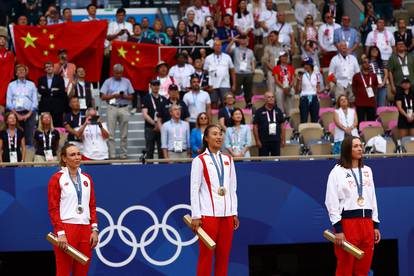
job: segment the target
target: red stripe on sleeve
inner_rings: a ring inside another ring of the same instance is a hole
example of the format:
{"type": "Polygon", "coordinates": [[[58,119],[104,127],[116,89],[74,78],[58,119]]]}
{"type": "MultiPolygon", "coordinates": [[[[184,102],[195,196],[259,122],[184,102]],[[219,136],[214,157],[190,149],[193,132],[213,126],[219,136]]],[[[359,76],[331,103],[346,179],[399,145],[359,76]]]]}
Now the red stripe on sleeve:
{"type": "Polygon", "coordinates": [[[203,174],[205,179],[207,183],[208,191],[209,189],[210,197],[211,201],[213,210],[213,214],[215,217],[215,212],[213,199],[212,194],[211,183],[210,178],[208,172],[206,163],[204,159],[205,154],[201,154],[203,155],[199,155],[200,160],[202,161],[203,167],[203,174]]]}

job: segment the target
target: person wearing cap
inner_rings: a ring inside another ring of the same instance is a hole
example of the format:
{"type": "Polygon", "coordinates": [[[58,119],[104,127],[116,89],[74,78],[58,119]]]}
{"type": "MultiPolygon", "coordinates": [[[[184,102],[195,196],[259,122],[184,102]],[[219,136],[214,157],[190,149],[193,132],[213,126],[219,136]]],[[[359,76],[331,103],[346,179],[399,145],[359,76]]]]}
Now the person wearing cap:
{"type": "Polygon", "coordinates": [[[228,54],[222,52],[222,44],[220,40],[215,40],[213,48],[215,52],[211,54],[205,59],[204,68],[209,74],[210,80],[209,78],[210,84],[214,90],[210,95],[212,104],[214,107],[218,107],[219,103],[223,102],[223,98],[226,93],[230,92],[235,93],[236,91],[236,75],[233,62],[231,58],[228,54]],[[230,77],[231,79],[232,86],[230,83],[230,77]]]}
{"type": "Polygon", "coordinates": [[[54,64],[53,68],[54,74],[60,75],[64,80],[65,85],[65,89],[68,90],[69,84],[73,83],[76,71],[76,65],[73,63],[68,62],[68,54],[66,49],[59,49],[58,52],[58,56],[59,62],[54,64]]]}
{"type": "Polygon", "coordinates": [[[99,20],[96,16],[97,10],[97,6],[95,4],[91,3],[92,4],[87,5],[86,9],[88,14],[88,17],[83,19],[82,18],[82,22],[91,21],[99,20]]]}
{"type": "Polygon", "coordinates": [[[120,157],[122,159],[127,159],[128,129],[128,123],[130,114],[128,110],[128,107],[133,97],[134,90],[129,79],[122,77],[124,69],[121,64],[115,64],[113,67],[113,77],[106,79],[102,86],[100,93],[100,98],[108,103],[107,112],[107,119],[110,136],[108,140],[109,152],[109,158],[114,160],[116,156],[115,143],[115,138],[116,124],[119,123],[120,133],[120,144],[121,148],[120,157]]]}
{"type": "Polygon", "coordinates": [[[245,35],[241,35],[237,38],[233,38],[231,42],[228,45],[226,50],[233,58],[234,65],[236,74],[236,95],[241,95],[243,90],[244,97],[247,105],[251,105],[251,101],[253,86],[253,75],[255,70],[256,64],[255,58],[254,54],[252,50],[248,48],[249,42],[249,38],[245,35]],[[236,43],[237,41],[240,45],[233,49],[232,50],[232,45],[236,43]]]}
{"type": "Polygon", "coordinates": [[[407,49],[404,41],[397,41],[396,52],[392,54],[388,62],[389,81],[391,88],[393,94],[396,94],[397,88],[405,78],[409,79],[410,83],[414,83],[414,56],[407,53],[407,49]]]}
{"type": "Polygon", "coordinates": [[[126,14],[126,10],[123,8],[118,8],[116,12],[116,21],[114,21],[110,22],[108,26],[107,39],[109,41],[127,41],[129,36],[132,35],[133,31],[133,27],[132,27],[131,23],[125,21],[126,14]]]}
{"type": "Polygon", "coordinates": [[[337,49],[334,43],[334,34],[335,30],[341,28],[341,26],[334,22],[334,18],[330,11],[325,14],[325,19],[326,23],[319,26],[318,33],[318,40],[322,55],[322,59],[321,61],[322,67],[328,67],[331,59],[336,55],[337,49]]]}
{"type": "Polygon", "coordinates": [[[295,75],[295,70],[292,65],[288,64],[288,53],[283,50],[280,53],[278,64],[274,67],[272,71],[273,77],[275,83],[275,87],[276,103],[279,109],[286,114],[289,115],[293,104],[293,98],[294,92],[293,87],[293,83],[295,75]]]}
{"type": "Polygon", "coordinates": [[[6,104],[6,93],[9,83],[13,80],[14,76],[14,62],[15,58],[13,52],[9,51],[6,46],[7,46],[7,28],[1,28],[0,31],[0,114],[3,112],[6,104]]]}
{"type": "Polygon", "coordinates": [[[300,94],[300,102],[299,106],[300,112],[300,122],[304,123],[308,122],[308,117],[310,113],[311,118],[311,122],[317,123],[319,119],[319,102],[318,95],[320,92],[320,76],[318,72],[314,71],[314,66],[312,58],[306,58],[304,61],[304,66],[305,72],[298,77],[296,92],[300,94]]]}
{"type": "Polygon", "coordinates": [[[197,75],[192,75],[190,80],[191,84],[191,90],[184,95],[183,101],[188,107],[190,115],[190,120],[189,118],[190,125],[190,129],[193,129],[196,125],[196,120],[198,115],[203,112],[206,112],[211,119],[211,101],[210,97],[208,93],[200,89],[200,80],[197,75]]]}
{"type": "Polygon", "coordinates": [[[63,117],[65,113],[69,111],[68,101],[68,97],[65,91],[65,83],[63,78],[59,75],[54,73],[53,64],[52,62],[45,62],[44,67],[45,75],[38,79],[38,91],[41,96],[39,104],[39,114],[42,114],[44,112],[48,112],[51,114],[53,121],[55,127],[63,127],[63,117]]]}
{"type": "Polygon", "coordinates": [[[398,123],[399,134],[400,138],[407,136],[414,136],[414,112],[413,114],[414,106],[413,107],[414,99],[414,93],[411,86],[409,79],[403,79],[401,83],[399,88],[397,89],[397,93],[395,97],[395,102],[399,112],[398,123]]]}
{"type": "Polygon", "coordinates": [[[337,44],[338,49],[338,53],[331,61],[329,67],[328,81],[330,82],[330,87],[333,91],[336,99],[341,95],[347,95],[350,103],[352,104],[354,101],[354,96],[352,90],[352,79],[355,74],[360,72],[360,68],[357,60],[355,56],[349,53],[347,46],[347,42],[343,41],[337,44]]]}
{"type": "Polygon", "coordinates": [[[190,131],[188,122],[181,120],[181,106],[176,104],[171,104],[168,109],[170,114],[170,120],[164,122],[161,128],[161,145],[163,152],[164,158],[169,159],[178,159],[187,158],[191,157],[190,135],[190,131]]]}
{"type": "Polygon", "coordinates": [[[162,117],[164,110],[164,106],[167,101],[165,97],[159,94],[160,86],[160,81],[156,79],[152,79],[150,83],[151,92],[145,96],[143,100],[142,111],[145,122],[145,132],[146,152],[147,150],[146,157],[153,160],[154,156],[155,145],[157,146],[158,156],[159,160],[163,158],[163,152],[161,146],[161,136],[160,132],[163,121],[162,122],[162,117]]]}
{"type": "Polygon", "coordinates": [[[180,106],[181,120],[184,121],[189,121],[190,116],[187,105],[180,98],[178,86],[175,84],[171,84],[168,89],[169,98],[163,103],[162,110],[162,122],[166,122],[171,119],[171,115],[169,109],[172,105],[176,105],[180,106]]]}
{"type": "Polygon", "coordinates": [[[174,78],[177,82],[175,83],[179,88],[179,90],[182,97],[189,89],[190,85],[190,76],[195,72],[194,67],[190,64],[186,63],[187,59],[187,55],[186,55],[182,53],[177,53],[176,58],[177,64],[171,67],[169,71],[169,76],[174,78]]]}
{"type": "Polygon", "coordinates": [[[156,79],[160,81],[160,87],[159,94],[167,98],[169,97],[168,90],[168,89],[171,84],[176,84],[176,86],[178,82],[171,76],[169,76],[169,64],[164,61],[159,61],[156,67],[157,76],[156,79]]]}
{"type": "Polygon", "coordinates": [[[364,54],[361,58],[361,72],[357,73],[353,76],[352,85],[353,94],[355,98],[355,102],[354,102],[356,109],[358,120],[359,123],[365,121],[375,121],[376,115],[376,96],[378,92],[378,82],[376,74],[370,71],[370,65],[369,60],[364,54]]]}

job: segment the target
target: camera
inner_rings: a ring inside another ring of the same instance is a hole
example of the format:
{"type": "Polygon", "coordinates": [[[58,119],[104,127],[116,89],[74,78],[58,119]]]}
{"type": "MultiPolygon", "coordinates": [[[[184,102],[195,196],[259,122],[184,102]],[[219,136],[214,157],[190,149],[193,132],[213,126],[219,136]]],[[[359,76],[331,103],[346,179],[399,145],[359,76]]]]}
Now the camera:
{"type": "Polygon", "coordinates": [[[100,116],[98,115],[93,115],[95,116],[91,116],[90,123],[92,125],[96,125],[100,123],[98,121],[100,116]]]}

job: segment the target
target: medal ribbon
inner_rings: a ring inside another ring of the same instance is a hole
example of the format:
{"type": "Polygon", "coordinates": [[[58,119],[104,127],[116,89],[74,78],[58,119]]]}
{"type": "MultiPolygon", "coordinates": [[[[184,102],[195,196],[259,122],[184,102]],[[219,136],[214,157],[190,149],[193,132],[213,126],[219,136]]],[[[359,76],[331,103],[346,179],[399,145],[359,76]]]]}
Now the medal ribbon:
{"type": "Polygon", "coordinates": [[[82,204],[82,192],[81,179],[79,171],[77,173],[77,185],[76,185],[69,172],[68,170],[68,174],[71,181],[75,188],[77,196],[78,202],[78,206],[81,206],[82,204]]]}
{"type": "Polygon", "coordinates": [[[209,154],[211,158],[213,161],[214,165],[216,169],[219,180],[219,184],[221,188],[224,187],[224,167],[223,163],[222,156],[221,154],[216,154],[219,156],[220,162],[220,166],[221,172],[220,172],[216,159],[211,151],[209,149],[209,154]]]}
{"type": "Polygon", "coordinates": [[[363,169],[359,168],[359,175],[361,183],[360,184],[353,170],[352,168],[351,171],[351,172],[354,178],[357,185],[358,195],[360,197],[364,196],[363,195],[363,183],[362,174],[362,170],[363,169]]]}

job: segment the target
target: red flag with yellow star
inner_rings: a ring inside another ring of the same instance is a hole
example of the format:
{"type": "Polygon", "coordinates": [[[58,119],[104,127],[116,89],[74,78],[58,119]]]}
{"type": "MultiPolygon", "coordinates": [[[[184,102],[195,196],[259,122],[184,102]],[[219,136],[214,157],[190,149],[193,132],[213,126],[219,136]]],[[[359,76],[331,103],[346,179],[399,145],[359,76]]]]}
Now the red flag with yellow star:
{"type": "Polygon", "coordinates": [[[14,26],[14,41],[16,50],[17,62],[29,66],[29,78],[36,82],[38,78],[44,74],[44,63],[48,61],[58,62],[57,54],[59,49],[66,48],[68,55],[68,60],[78,66],[84,67],[86,71],[86,79],[92,82],[96,82],[100,80],[104,49],[104,43],[107,32],[107,21],[103,20],[101,21],[79,22],[71,22],[47,26],[14,26]]]}
{"type": "MultiPolygon", "coordinates": [[[[118,63],[124,66],[124,77],[129,78],[135,90],[147,91],[150,80],[156,76],[155,68],[158,62],[159,45],[127,42],[114,41],[112,42],[111,63],[111,71],[114,64],[118,63]]],[[[175,62],[174,57],[177,52],[176,48],[160,48],[161,60],[167,62],[171,67],[175,62]]]]}

